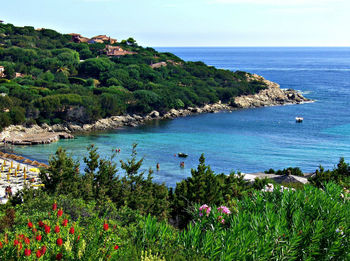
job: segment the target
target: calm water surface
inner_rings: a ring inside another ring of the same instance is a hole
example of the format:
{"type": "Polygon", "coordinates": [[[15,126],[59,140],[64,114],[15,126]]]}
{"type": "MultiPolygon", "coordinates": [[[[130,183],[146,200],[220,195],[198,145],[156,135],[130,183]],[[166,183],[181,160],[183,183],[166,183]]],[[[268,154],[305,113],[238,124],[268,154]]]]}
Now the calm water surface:
{"type": "Polygon", "coordinates": [[[190,175],[190,169],[197,166],[199,157],[203,152],[208,163],[216,173],[235,171],[250,172],[262,171],[272,167],[276,169],[298,166],[304,171],[314,171],[320,164],[331,169],[343,155],[350,162],[350,48],[168,48],[156,48],[160,51],[172,52],[185,60],[202,61],[209,65],[231,70],[241,70],[259,74],[270,80],[277,82],[284,88],[292,88],[302,91],[307,98],[316,99],[316,103],[241,110],[230,113],[205,114],[167,121],[154,122],[150,125],[111,132],[78,137],[74,140],[69,140],[47,145],[15,147],[16,152],[41,161],[48,161],[48,155],[53,154],[59,146],[64,147],[75,158],[81,161],[86,154],[86,147],[93,142],[104,157],[109,157],[117,146],[122,150],[116,159],[127,159],[130,154],[132,143],[138,143],[138,155],[145,157],[144,169],[151,167],[155,170],[156,163],[160,162],[160,171],[155,171],[155,180],[172,186],[182,179],[190,175]],[[184,160],[173,156],[178,152],[188,153],[189,157],[184,160]],[[303,124],[295,124],[295,116],[305,117],[303,124]],[[185,160],[185,168],[181,169],[178,164],[185,160]]]}

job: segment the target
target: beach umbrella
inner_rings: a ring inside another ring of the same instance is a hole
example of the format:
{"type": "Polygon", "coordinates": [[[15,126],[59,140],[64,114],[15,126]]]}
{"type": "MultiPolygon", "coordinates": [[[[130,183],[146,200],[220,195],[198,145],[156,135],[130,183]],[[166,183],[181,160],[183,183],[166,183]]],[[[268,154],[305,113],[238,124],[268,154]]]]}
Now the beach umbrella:
{"type": "Polygon", "coordinates": [[[7,158],[9,157],[9,154],[5,153],[2,155],[2,157],[7,158]]]}
{"type": "Polygon", "coordinates": [[[25,158],[21,156],[18,156],[17,155],[16,160],[21,161],[25,159],[25,158]]]}
{"type": "Polygon", "coordinates": [[[294,177],[296,176],[290,175],[283,175],[276,177],[272,178],[275,182],[280,184],[285,183],[303,183],[298,179],[294,177]]]}
{"type": "Polygon", "coordinates": [[[8,158],[15,159],[17,158],[17,155],[11,154],[8,156],[8,158]]]}
{"type": "Polygon", "coordinates": [[[39,166],[45,168],[49,168],[49,166],[47,164],[41,163],[40,162],[39,166]]]}
{"type": "Polygon", "coordinates": [[[17,178],[17,169],[15,169],[15,175],[17,178]]]}
{"type": "Polygon", "coordinates": [[[5,161],[4,159],[3,164],[2,166],[6,166],[6,159],[5,161]]]}
{"type": "Polygon", "coordinates": [[[39,162],[35,161],[34,162],[33,160],[32,165],[37,166],[41,165],[40,164],[39,162]]]}
{"type": "Polygon", "coordinates": [[[20,169],[20,164],[17,164],[17,171],[21,170],[20,169]]]}
{"type": "Polygon", "coordinates": [[[28,164],[32,164],[32,161],[28,159],[25,159],[23,162],[23,163],[28,164]]]}
{"type": "Polygon", "coordinates": [[[13,168],[13,161],[11,161],[11,168],[13,168]]]}
{"type": "Polygon", "coordinates": [[[7,181],[9,181],[10,177],[8,172],[7,175],[7,181]]]}

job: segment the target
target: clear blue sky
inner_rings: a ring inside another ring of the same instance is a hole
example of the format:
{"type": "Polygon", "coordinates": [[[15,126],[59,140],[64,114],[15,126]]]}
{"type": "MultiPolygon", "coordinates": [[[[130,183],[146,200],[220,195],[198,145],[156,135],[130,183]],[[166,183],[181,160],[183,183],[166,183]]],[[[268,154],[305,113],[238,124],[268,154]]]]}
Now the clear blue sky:
{"type": "Polygon", "coordinates": [[[51,28],[63,33],[77,32],[89,37],[99,34],[106,34],[118,39],[124,39],[130,36],[134,37],[141,45],[148,46],[350,46],[350,0],[128,0],[26,0],[2,0],[0,6],[0,20],[17,25],[31,25],[35,27],[51,28]]]}

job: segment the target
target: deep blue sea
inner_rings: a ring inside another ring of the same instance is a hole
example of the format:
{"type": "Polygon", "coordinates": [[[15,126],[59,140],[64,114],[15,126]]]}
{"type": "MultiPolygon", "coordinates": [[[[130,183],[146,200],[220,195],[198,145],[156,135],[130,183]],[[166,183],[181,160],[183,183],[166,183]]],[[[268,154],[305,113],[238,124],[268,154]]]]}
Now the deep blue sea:
{"type": "Polygon", "coordinates": [[[341,156],[350,162],[350,48],[174,48],[155,48],[159,51],[172,52],[187,61],[201,61],[219,68],[256,73],[280,84],[282,88],[292,88],[301,91],[307,97],[317,102],[305,104],[240,110],[229,113],[206,114],[166,121],[155,122],[150,125],[134,128],[128,128],[111,132],[78,137],[74,140],[66,140],[47,145],[16,147],[15,152],[46,162],[49,156],[61,145],[75,158],[81,160],[86,153],[86,147],[93,142],[104,157],[109,157],[117,146],[121,151],[116,160],[129,158],[132,143],[138,143],[138,155],[145,158],[143,167],[155,169],[156,163],[160,162],[160,170],[154,172],[155,180],[172,186],[182,179],[190,175],[190,169],[196,167],[201,153],[205,153],[206,161],[216,173],[240,171],[245,173],[263,171],[270,168],[278,169],[297,166],[306,172],[312,172],[321,164],[327,168],[333,168],[341,156]],[[183,160],[173,155],[178,152],[184,152],[190,155],[183,160]],[[304,122],[300,124],[295,123],[295,116],[304,116],[304,122]],[[180,161],[185,161],[185,169],[179,167],[180,161]]]}

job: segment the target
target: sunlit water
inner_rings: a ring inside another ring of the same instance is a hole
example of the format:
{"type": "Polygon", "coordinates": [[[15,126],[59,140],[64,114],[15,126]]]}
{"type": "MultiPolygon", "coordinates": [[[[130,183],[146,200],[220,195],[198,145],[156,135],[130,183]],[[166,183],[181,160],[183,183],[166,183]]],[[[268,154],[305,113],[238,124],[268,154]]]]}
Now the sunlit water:
{"type": "Polygon", "coordinates": [[[302,91],[306,97],[317,100],[308,104],[240,110],[229,113],[206,114],[166,121],[154,122],[150,125],[78,137],[74,140],[65,140],[47,145],[15,147],[17,153],[45,162],[61,145],[75,158],[81,161],[86,154],[86,147],[92,143],[97,145],[102,156],[108,158],[116,147],[121,148],[121,152],[117,155],[116,160],[129,158],[132,143],[138,143],[138,155],[145,157],[144,169],[154,168],[155,181],[164,182],[170,186],[190,175],[190,169],[197,166],[199,156],[204,152],[207,162],[216,173],[235,171],[250,172],[264,171],[269,168],[279,169],[295,165],[308,172],[314,171],[320,164],[331,169],[343,155],[350,162],[350,48],[157,48],[157,50],[173,52],[185,60],[202,61],[209,65],[231,70],[240,70],[259,74],[280,84],[282,88],[292,88],[302,91]],[[190,155],[184,160],[173,155],[178,152],[184,152],[190,155]],[[295,116],[304,116],[304,122],[300,124],[295,123],[295,116]],[[181,161],[185,161],[185,168],[178,167],[181,161]],[[157,161],[160,163],[160,171],[155,170],[157,161]]]}

